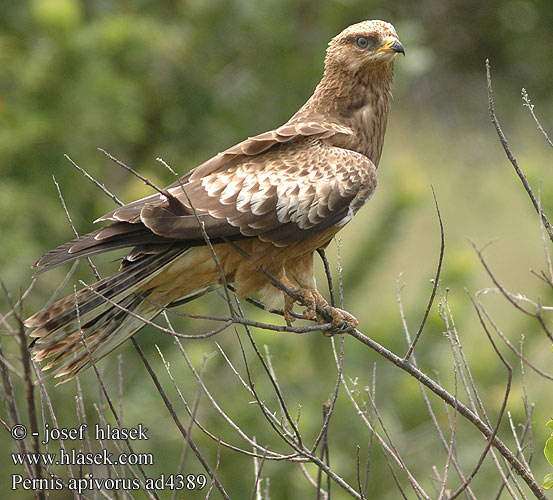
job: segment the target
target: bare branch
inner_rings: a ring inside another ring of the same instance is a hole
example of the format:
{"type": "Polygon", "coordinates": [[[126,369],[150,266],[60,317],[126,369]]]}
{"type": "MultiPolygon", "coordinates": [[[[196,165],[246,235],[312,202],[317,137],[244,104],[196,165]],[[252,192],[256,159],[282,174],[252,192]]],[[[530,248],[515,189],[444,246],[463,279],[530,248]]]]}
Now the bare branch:
{"type": "Polygon", "coordinates": [[[160,194],[167,196],[166,191],[158,187],[147,178],[143,176],[132,168],[120,160],[103,149],[98,147],[98,150],[115,163],[119,166],[133,174],[136,177],[143,181],[146,185],[150,187],[156,191],[160,194]]]}
{"type": "MultiPolygon", "coordinates": [[[[35,386],[32,380],[32,374],[33,364],[27,344],[23,319],[21,315],[22,304],[19,300],[19,310],[16,310],[14,303],[10,304],[17,322],[16,328],[23,367],[23,379],[25,386],[27,412],[31,429],[32,442],[34,454],[38,454],[40,449],[37,415],[34,390],[35,386]]],[[[41,465],[38,461],[35,465],[33,477],[37,478],[40,482],[42,478],[42,469],[41,465]]],[[[35,492],[35,496],[41,500],[45,500],[45,492],[42,490],[35,492]]],[[[9,295],[2,282],[3,291],[9,299],[9,295]]]]}
{"type": "MultiPolygon", "coordinates": [[[[79,238],[79,234],[76,229],[73,222],[70,214],[68,210],[62,193],[59,185],[54,175],[53,177],[53,181],[56,187],[60,201],[64,210],[68,221],[75,236],[75,237],[79,238]]],[[[97,270],[90,257],[85,257],[86,261],[91,269],[96,279],[100,281],[100,276],[97,270]]]]}
{"type": "MultiPolygon", "coordinates": [[[[505,411],[512,381],[512,368],[508,362],[505,359],[497,347],[487,327],[474,299],[471,297],[472,302],[475,308],[481,324],[494,350],[507,370],[508,376],[502,405],[497,419],[497,423],[493,430],[492,434],[488,438],[488,442],[477,463],[472,472],[467,477],[461,486],[450,496],[450,500],[458,497],[466,488],[470,482],[475,477],[487,454],[493,444],[501,423],[502,418],[505,411]]],[[[515,455],[511,457],[518,460],[515,455]]]]}
{"type": "Polygon", "coordinates": [[[501,440],[497,437],[492,429],[468,408],[460,402],[459,402],[448,392],[428,376],[403,359],[368,337],[355,328],[347,333],[372,349],[380,355],[387,359],[419,381],[433,392],[445,402],[452,407],[475,426],[486,438],[491,440],[492,443],[501,454],[513,467],[516,473],[525,481],[536,497],[540,500],[547,500],[542,490],[532,475],[501,440]]]}
{"type": "Polygon", "coordinates": [[[488,94],[490,118],[495,128],[502,146],[509,160],[513,166],[534,206],[536,211],[540,216],[552,242],[553,240],[553,228],[545,214],[541,209],[537,200],[529,184],[525,175],[520,168],[517,161],[512,152],[501,128],[495,113],[495,107],[493,95],[489,60],[486,60],[486,71],[488,94]]]}
{"type": "Polygon", "coordinates": [[[119,206],[123,206],[125,203],[120,200],[110,191],[105,187],[105,185],[99,182],[78,165],[66,154],[64,154],[64,157],[80,172],[90,181],[99,188],[119,206]]]}
{"type": "Polygon", "coordinates": [[[409,360],[418,341],[421,335],[425,325],[436,294],[437,289],[439,282],[445,249],[445,240],[443,223],[442,221],[438,203],[435,192],[432,186],[432,190],[440,228],[440,251],[436,275],[433,282],[433,286],[430,298],[422,320],[418,330],[404,357],[405,360],[409,360]]]}
{"type": "Polygon", "coordinates": [[[190,447],[221,494],[225,500],[230,500],[230,498],[222,485],[194,442],[190,439],[186,430],[181,422],[168,398],[159,381],[138,343],[134,337],[130,338],[144,364],[158,391],[163,400],[165,405],[178,428],[185,440],[189,440],[190,447]]]}
{"type": "Polygon", "coordinates": [[[534,112],[534,106],[531,101],[525,88],[522,88],[521,93],[524,106],[528,108],[537,126],[539,131],[543,134],[548,144],[553,148],[553,143],[546,132],[543,128],[537,117],[534,112]]]}

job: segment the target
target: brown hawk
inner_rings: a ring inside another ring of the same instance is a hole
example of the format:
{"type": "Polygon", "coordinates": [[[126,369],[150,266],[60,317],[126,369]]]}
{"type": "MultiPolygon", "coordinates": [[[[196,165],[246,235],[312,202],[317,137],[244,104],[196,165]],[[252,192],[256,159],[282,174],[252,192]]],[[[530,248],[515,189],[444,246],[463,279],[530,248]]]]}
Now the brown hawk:
{"type": "MultiPolygon", "coordinates": [[[[313,270],[313,255],[317,248],[323,248],[373,194],[377,183],[377,167],[381,156],[391,93],[394,56],[405,51],[391,23],[373,20],[351,25],[330,41],[326,54],[324,75],[310,98],[289,121],[277,129],[252,137],[217,155],[192,170],[162,191],[119,208],[99,219],[112,223],[50,251],[35,264],[42,272],[64,263],[116,249],[132,247],[119,271],[38,312],[24,322],[34,340],[32,349],[35,361],[52,358],[45,368],[58,365],[55,376],[67,380],[106,355],[144,326],[140,318],[151,320],[161,312],[161,308],[182,299],[193,298],[221,285],[222,277],[199,225],[199,218],[213,246],[227,283],[233,283],[240,297],[261,291],[268,303],[283,295],[261,270],[266,270],[309,303],[308,315],[314,317],[315,306],[323,307],[337,323],[343,321],[356,325],[356,319],[344,311],[332,308],[317,291],[313,270]]],[[[288,321],[294,300],[286,296],[285,310],[288,321]]]]}

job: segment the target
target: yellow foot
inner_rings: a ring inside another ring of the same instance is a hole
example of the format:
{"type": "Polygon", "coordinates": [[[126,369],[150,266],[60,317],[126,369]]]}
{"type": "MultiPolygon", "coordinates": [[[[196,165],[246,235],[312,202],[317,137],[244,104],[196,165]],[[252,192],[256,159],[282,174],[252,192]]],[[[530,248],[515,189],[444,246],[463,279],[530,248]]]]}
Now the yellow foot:
{"type": "Polygon", "coordinates": [[[328,322],[317,312],[317,307],[321,308],[330,317],[333,328],[328,332],[322,333],[331,333],[343,328],[356,328],[359,324],[358,320],[348,312],[341,309],[330,306],[321,294],[315,288],[301,288],[295,285],[286,278],[281,279],[285,286],[302,298],[299,301],[285,293],[284,297],[285,299],[284,316],[288,327],[296,319],[292,313],[294,302],[301,302],[306,308],[303,315],[306,319],[316,320],[321,324],[328,322]]]}
{"type": "MultiPolygon", "coordinates": [[[[328,305],[327,307],[323,308],[326,313],[331,317],[331,321],[333,328],[330,332],[332,333],[336,329],[340,329],[344,327],[349,328],[355,328],[359,325],[359,321],[352,315],[348,312],[338,308],[333,307],[328,305]]],[[[326,322],[320,320],[323,319],[319,317],[319,322],[326,322]]]]}
{"type": "MultiPolygon", "coordinates": [[[[299,295],[301,299],[297,301],[306,306],[303,316],[307,319],[316,319],[316,314],[317,300],[315,294],[310,290],[286,285],[289,289],[299,295]]],[[[291,323],[295,321],[296,317],[292,313],[294,304],[297,300],[286,293],[284,296],[285,302],[284,313],[284,317],[288,326],[291,326],[291,323]]]]}

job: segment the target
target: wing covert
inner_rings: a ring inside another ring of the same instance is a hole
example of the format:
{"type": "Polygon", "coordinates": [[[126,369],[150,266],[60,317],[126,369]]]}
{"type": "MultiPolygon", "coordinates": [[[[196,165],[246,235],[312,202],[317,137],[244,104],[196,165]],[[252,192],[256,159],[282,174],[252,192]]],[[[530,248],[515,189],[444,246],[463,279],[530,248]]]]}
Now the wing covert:
{"type": "Polygon", "coordinates": [[[268,151],[264,155],[253,157],[231,169],[212,173],[203,178],[170,188],[167,193],[183,204],[185,215],[171,212],[168,201],[159,196],[157,203],[146,203],[140,214],[140,219],[154,234],[168,238],[187,239],[193,234],[192,227],[198,224],[193,209],[204,224],[207,234],[212,238],[239,236],[251,237],[256,236],[280,246],[297,241],[339,222],[350,213],[355,213],[365,202],[375,189],[377,180],[375,167],[367,157],[352,151],[327,145],[319,140],[313,139],[300,144],[283,144],[268,151]]]}
{"type": "Polygon", "coordinates": [[[68,261],[125,247],[135,247],[131,254],[133,259],[140,258],[141,252],[150,253],[157,247],[162,248],[175,244],[180,246],[205,244],[198,222],[200,218],[210,239],[258,237],[263,240],[282,246],[304,239],[341,221],[360,207],[376,187],[376,169],[368,158],[358,153],[326,144],[325,140],[331,137],[352,135],[352,131],[343,125],[314,120],[312,121],[290,122],[275,130],[250,138],[218,155],[192,170],[164,190],[121,207],[96,220],[114,222],[109,225],[63,245],[43,256],[35,265],[44,271],[68,261]]]}

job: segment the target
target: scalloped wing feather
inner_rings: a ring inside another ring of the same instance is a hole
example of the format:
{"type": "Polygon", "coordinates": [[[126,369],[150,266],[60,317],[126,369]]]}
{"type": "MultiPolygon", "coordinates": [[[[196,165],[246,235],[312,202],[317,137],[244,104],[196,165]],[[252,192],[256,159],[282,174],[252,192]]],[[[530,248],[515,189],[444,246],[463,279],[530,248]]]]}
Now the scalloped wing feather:
{"type": "Polygon", "coordinates": [[[353,132],[340,124],[309,121],[287,124],[275,130],[250,138],[214,157],[190,172],[160,193],[156,193],[119,208],[98,219],[98,221],[112,220],[114,223],[63,245],[43,256],[34,266],[43,268],[39,273],[69,261],[119,248],[136,247],[132,254],[136,260],[142,248],[174,242],[196,244],[203,244],[203,236],[198,223],[198,217],[202,221],[208,236],[213,239],[250,237],[259,236],[280,246],[299,240],[313,233],[312,227],[323,230],[344,217],[350,204],[355,204],[376,186],[376,171],[370,160],[359,153],[325,144],[324,139],[340,134],[349,135],[353,132]],[[286,224],[286,229],[279,233],[278,228],[286,224]]]}

